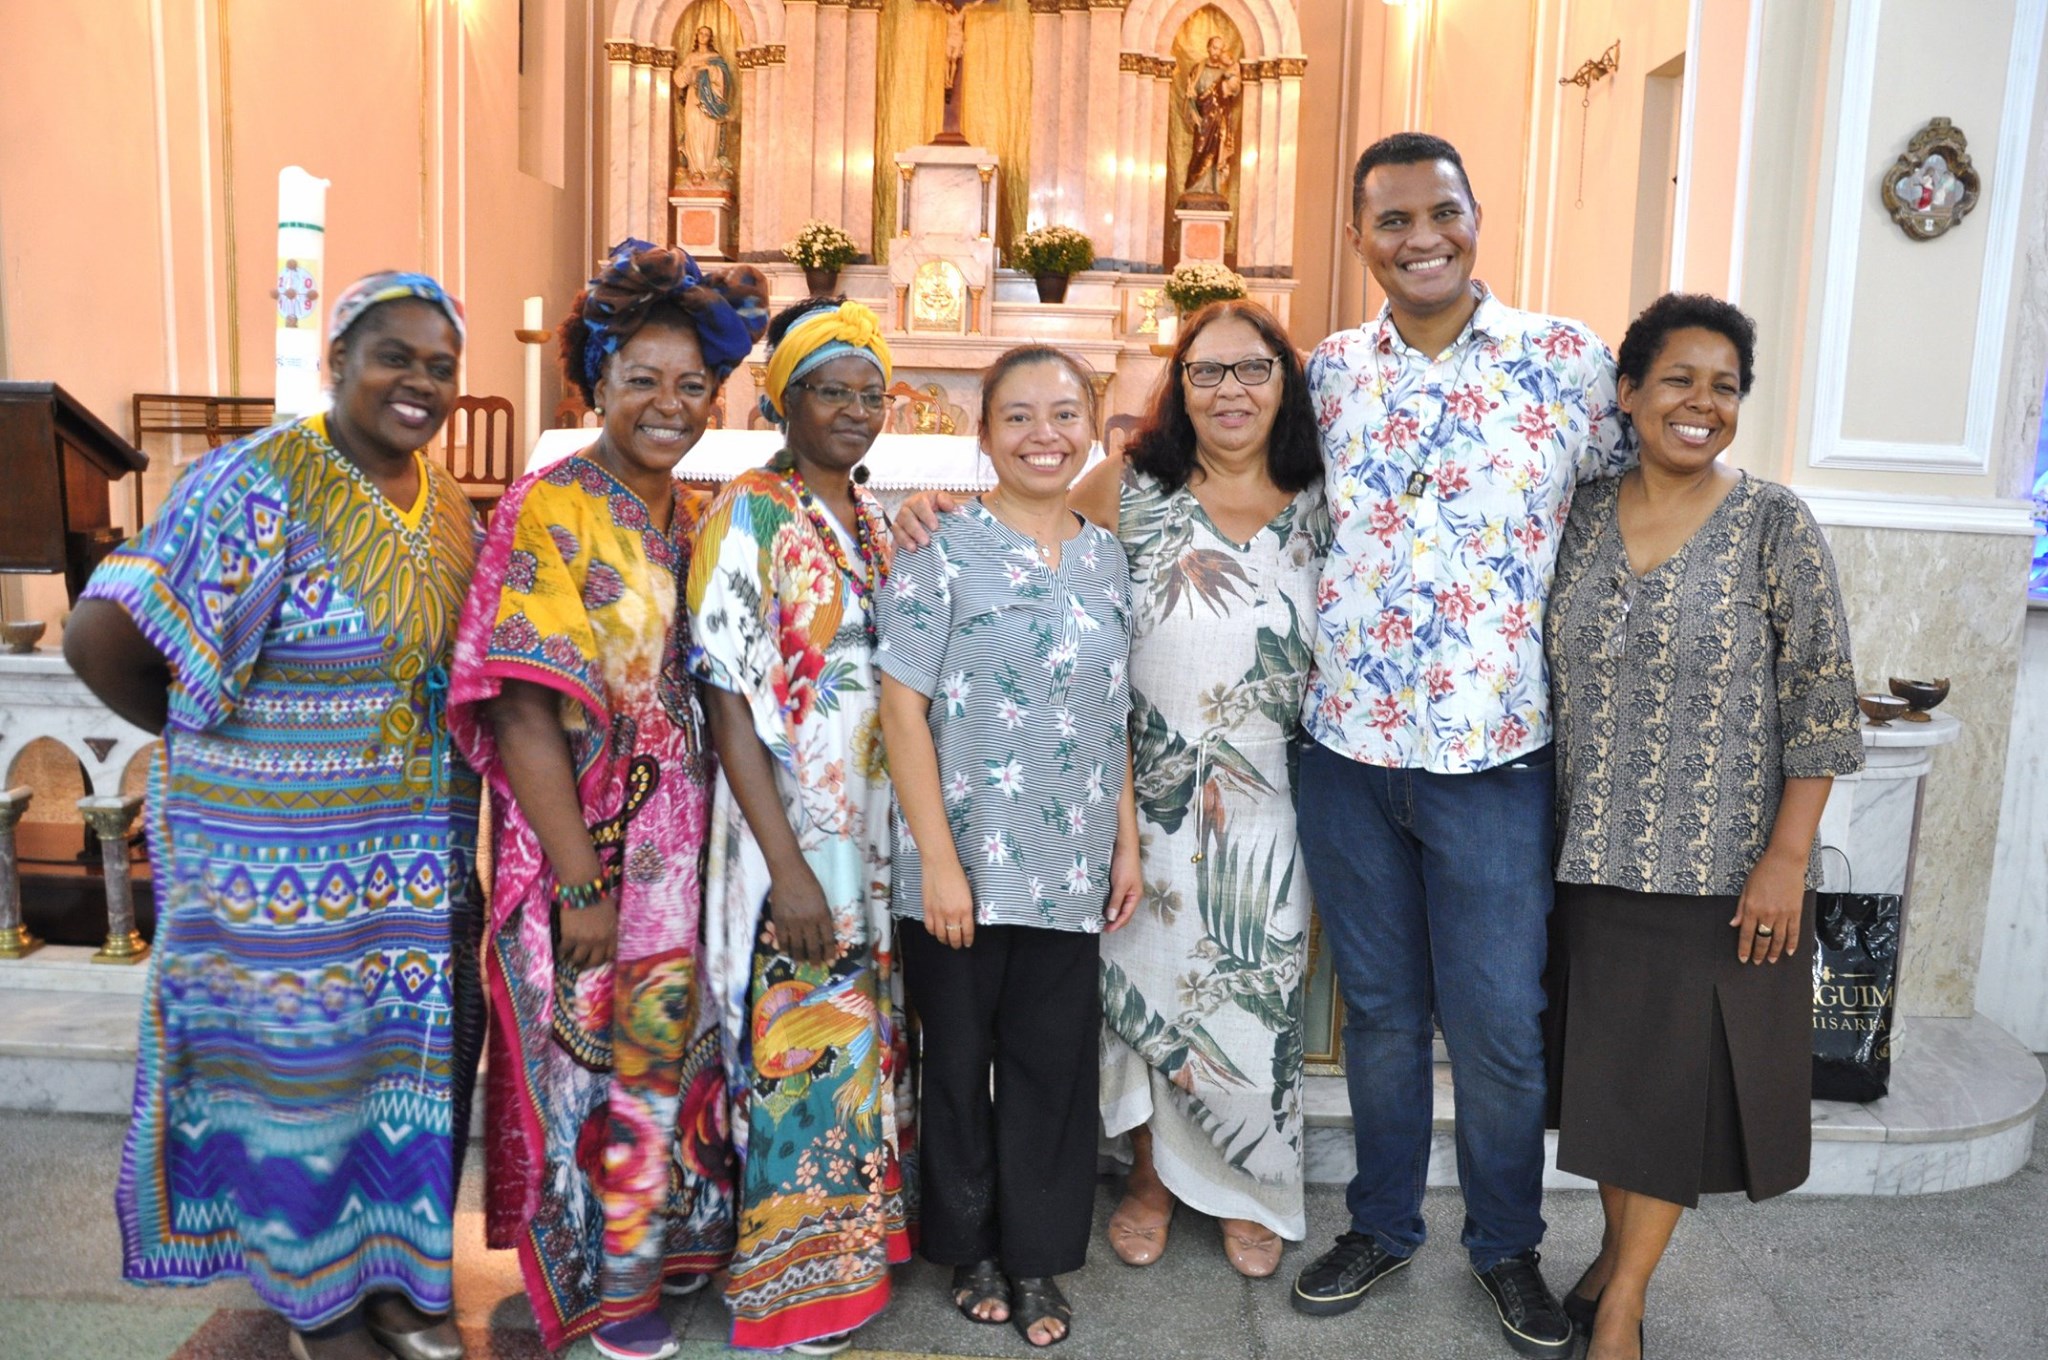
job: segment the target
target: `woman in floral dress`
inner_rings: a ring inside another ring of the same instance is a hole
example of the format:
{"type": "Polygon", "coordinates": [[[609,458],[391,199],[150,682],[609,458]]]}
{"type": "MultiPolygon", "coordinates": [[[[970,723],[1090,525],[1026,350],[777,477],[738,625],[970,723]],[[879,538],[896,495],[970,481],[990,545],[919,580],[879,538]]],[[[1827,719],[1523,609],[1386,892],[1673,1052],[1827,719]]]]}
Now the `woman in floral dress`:
{"type": "Polygon", "coordinates": [[[975,1323],[1010,1323],[1036,1347],[1065,1339],[1072,1313],[1054,1278],[1085,1264],[1095,1180],[1100,937],[1127,922],[1138,892],[1136,829],[1127,776],[1129,573],[1115,538],[1070,510],[1067,489],[1087,458],[1094,421],[1088,376],[1060,350],[1027,345],[999,357],[982,379],[981,441],[998,477],[994,491],[941,519],[930,547],[904,561],[884,593],[883,717],[898,798],[895,896],[909,989],[923,1031],[921,1248],[930,1260],[952,1266],[955,1307],[975,1323]]]}
{"type": "Polygon", "coordinates": [[[1076,488],[1077,505],[1117,533],[1130,558],[1136,620],[1131,658],[1133,761],[1146,893],[1132,928],[1103,945],[1103,1118],[1108,1135],[1131,1134],[1133,1165],[1126,1196],[1108,1226],[1111,1245],[1128,1264],[1147,1265],[1163,1251],[1175,1201],[1220,1219],[1226,1256],[1240,1273],[1261,1278],[1277,1269],[1282,1241],[1305,1236],[1302,1184],[1302,1007],[1310,899],[1297,859],[1289,754],[1307,669],[1315,589],[1330,535],[1314,421],[1300,364],[1278,321],[1256,304],[1228,301],[1201,311],[1185,327],[1147,425],[1131,443],[1125,465],[1103,464],[1076,488]]]}
{"type": "Polygon", "coordinates": [[[731,1190],[718,1126],[723,1084],[714,1035],[699,1020],[695,981],[707,780],[696,695],[683,664],[688,635],[679,593],[703,496],[675,479],[674,468],[703,432],[720,383],[751,347],[764,310],[758,273],[744,267],[708,279],[685,252],[626,241],[576,301],[560,330],[564,372],[606,422],[588,451],[514,483],[497,508],[466,609],[456,655],[450,724],[457,741],[496,792],[494,895],[486,966],[493,1002],[486,1240],[515,1247],[544,1343],[558,1349],[595,1327],[594,1346],[613,1360],[660,1360],[678,1348],[659,1307],[664,1273],[697,1285],[728,1251],[731,1190]]]}
{"type": "Polygon", "coordinates": [[[764,405],[785,429],[786,447],[769,466],[734,478],[707,510],[688,580],[693,670],[701,682],[720,768],[714,795],[705,914],[705,977],[718,1007],[732,1101],[732,1141],[739,1158],[738,1233],[727,1288],[735,1346],[831,1354],[889,1301],[889,1265],[910,1257],[898,1127],[911,1109],[894,1084],[906,1068],[889,923],[888,795],[877,713],[873,598],[888,570],[886,525],[876,504],[850,477],[882,428],[891,363],[877,317],[860,303],[814,298],[781,313],[771,325],[764,405]]]}

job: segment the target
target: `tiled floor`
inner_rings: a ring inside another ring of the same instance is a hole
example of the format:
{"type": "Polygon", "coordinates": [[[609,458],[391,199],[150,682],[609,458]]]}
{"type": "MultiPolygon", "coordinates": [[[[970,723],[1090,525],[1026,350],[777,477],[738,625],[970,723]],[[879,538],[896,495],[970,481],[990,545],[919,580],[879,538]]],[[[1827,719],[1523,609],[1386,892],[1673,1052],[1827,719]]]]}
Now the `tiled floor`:
{"type": "MultiPolygon", "coordinates": [[[[2028,1163],[2000,1185],[1904,1199],[1789,1197],[1759,1205],[1721,1196],[1684,1218],[1652,1295],[1649,1348],[1661,1360],[1840,1360],[2006,1360],[2040,1355],[2048,1327],[2048,1151],[2039,1139],[2028,1163]]],[[[281,1328],[238,1282],[185,1291],[141,1291],[121,1283],[110,1197],[122,1126],[109,1118],[0,1113],[0,1360],[274,1360],[284,1354],[281,1328]]],[[[1355,1313],[1340,1319],[1305,1319],[1287,1307],[1287,1282],[1311,1249],[1291,1248],[1278,1279],[1244,1282],[1228,1269],[1210,1221],[1183,1212],[1164,1261],[1142,1272],[1121,1266],[1104,1250],[1066,1285],[1077,1311],[1075,1336],[1055,1353],[1062,1360],[1359,1360],[1369,1357],[1505,1359],[1509,1354],[1455,1244],[1464,1210],[1456,1192],[1432,1190],[1425,1207],[1432,1245],[1355,1313]]],[[[968,1325],[946,1305],[943,1271],[919,1262],[900,1270],[891,1310],[862,1331],[850,1360],[1027,1354],[1011,1329],[968,1325]]],[[[465,1184],[458,1225],[458,1317],[476,1360],[539,1360],[543,1356],[510,1254],[483,1252],[475,1178],[465,1184]]],[[[1547,1197],[1549,1273],[1556,1288],[1568,1287],[1599,1242],[1598,1203],[1586,1192],[1554,1191],[1547,1197]]],[[[686,1360],[728,1355],[724,1307],[708,1292],[672,1304],[686,1360]]],[[[1341,1192],[1318,1187],[1310,1191],[1311,1246],[1316,1250],[1344,1225],[1341,1192]]],[[[1114,1195],[1107,1186],[1098,1198],[1098,1221],[1107,1217],[1114,1195]]],[[[586,1342],[566,1353],[578,1360],[595,1355],[586,1342]]]]}

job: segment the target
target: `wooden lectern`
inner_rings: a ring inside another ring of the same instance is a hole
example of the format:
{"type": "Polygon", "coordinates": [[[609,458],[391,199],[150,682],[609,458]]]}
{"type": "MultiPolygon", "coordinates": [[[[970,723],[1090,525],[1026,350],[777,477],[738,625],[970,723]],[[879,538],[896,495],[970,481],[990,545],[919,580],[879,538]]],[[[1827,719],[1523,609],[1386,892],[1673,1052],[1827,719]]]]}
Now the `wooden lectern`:
{"type": "Polygon", "coordinates": [[[95,566],[124,540],[125,534],[112,526],[109,486],[148,467],[148,458],[55,383],[0,382],[0,572],[63,572],[70,600],[75,603],[95,566]]]}

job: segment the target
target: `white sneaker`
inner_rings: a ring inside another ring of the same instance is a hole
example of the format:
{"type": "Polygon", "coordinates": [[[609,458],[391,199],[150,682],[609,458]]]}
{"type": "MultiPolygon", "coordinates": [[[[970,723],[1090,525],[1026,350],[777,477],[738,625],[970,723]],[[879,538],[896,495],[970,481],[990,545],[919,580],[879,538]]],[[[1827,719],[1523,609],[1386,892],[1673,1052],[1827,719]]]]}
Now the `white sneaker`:
{"type": "Polygon", "coordinates": [[[852,1333],[848,1332],[811,1341],[792,1344],[789,1349],[795,1353],[814,1356],[827,1356],[837,1354],[851,1347],[852,1333]]]}

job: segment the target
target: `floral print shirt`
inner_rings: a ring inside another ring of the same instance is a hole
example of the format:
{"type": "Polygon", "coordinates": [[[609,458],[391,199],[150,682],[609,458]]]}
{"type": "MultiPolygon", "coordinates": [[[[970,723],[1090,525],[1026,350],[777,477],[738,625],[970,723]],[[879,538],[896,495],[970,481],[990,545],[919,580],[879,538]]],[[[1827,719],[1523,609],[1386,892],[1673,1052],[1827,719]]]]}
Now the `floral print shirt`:
{"type": "Polygon", "coordinates": [[[1368,764],[1462,774],[1504,764],[1551,741],[1551,722],[1543,646],[1544,611],[1562,525],[1578,480],[1620,472],[1633,463],[1634,433],[1617,409],[1614,361],[1607,347],[1583,324],[1508,308],[1478,283],[1480,302],[1465,330],[1442,354],[1428,357],[1406,344],[1385,309],[1373,325],[1331,335],[1310,356],[1308,382],[1318,411],[1335,539],[1318,590],[1314,661],[1302,712],[1307,733],[1331,749],[1368,764]]]}
{"type": "MultiPolygon", "coordinates": [[[[1064,544],[1057,568],[1042,562],[1036,545],[975,502],[943,517],[930,545],[898,557],[880,596],[880,670],[931,699],[929,715],[949,824],[975,898],[976,923],[1100,932],[1127,758],[1131,608],[1127,558],[1116,537],[1090,524],[1064,544]]],[[[893,911],[899,918],[923,916],[920,856],[899,806],[893,812],[893,911]]]]}

